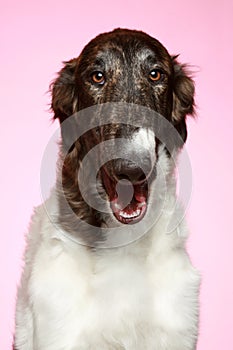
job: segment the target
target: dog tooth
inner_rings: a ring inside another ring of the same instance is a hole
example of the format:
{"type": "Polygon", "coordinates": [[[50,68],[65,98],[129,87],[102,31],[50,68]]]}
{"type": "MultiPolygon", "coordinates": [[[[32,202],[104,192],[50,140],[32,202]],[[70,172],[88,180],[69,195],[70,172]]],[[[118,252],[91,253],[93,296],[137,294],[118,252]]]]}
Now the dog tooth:
{"type": "Polygon", "coordinates": [[[144,206],[145,204],[146,206],[146,202],[142,202],[138,204],[139,209],[140,208],[144,206]]]}
{"type": "Polygon", "coordinates": [[[140,215],[140,211],[141,213],[140,209],[138,209],[130,214],[123,211],[120,211],[120,216],[124,217],[122,218],[130,219],[134,218],[140,215]]]}

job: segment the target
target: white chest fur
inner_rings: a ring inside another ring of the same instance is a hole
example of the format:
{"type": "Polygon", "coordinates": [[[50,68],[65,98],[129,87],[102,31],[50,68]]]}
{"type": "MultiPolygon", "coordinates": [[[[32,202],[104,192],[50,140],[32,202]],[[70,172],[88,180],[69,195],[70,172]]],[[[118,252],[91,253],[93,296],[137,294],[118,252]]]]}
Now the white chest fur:
{"type": "Polygon", "coordinates": [[[134,247],[105,251],[98,254],[89,251],[84,247],[79,247],[54,240],[42,243],[36,255],[28,287],[32,300],[31,311],[34,316],[34,349],[46,350],[113,349],[141,350],[148,349],[172,349],[182,350],[193,349],[191,342],[187,346],[187,340],[191,332],[195,332],[196,319],[191,314],[195,313],[196,303],[193,299],[199,278],[191,266],[185,254],[170,253],[169,257],[165,254],[156,257],[149,254],[146,258],[136,254],[140,249],[140,242],[136,243],[134,247]]]}
{"type": "Polygon", "coordinates": [[[79,254],[75,257],[76,248],[71,254],[57,246],[51,249],[50,245],[49,252],[43,247],[38,251],[34,268],[35,281],[32,276],[30,283],[30,291],[33,296],[34,304],[33,303],[34,313],[38,316],[35,321],[39,336],[36,341],[40,349],[50,349],[51,343],[51,349],[55,349],[54,344],[59,344],[60,349],[80,349],[83,343],[83,349],[111,348],[114,343],[116,349],[133,349],[145,333],[145,327],[151,328],[153,321],[153,312],[151,308],[153,295],[153,290],[149,275],[142,264],[141,258],[135,261],[135,257],[121,257],[115,252],[103,252],[104,256],[93,256],[92,252],[87,253],[86,248],[79,248],[79,254]]]}

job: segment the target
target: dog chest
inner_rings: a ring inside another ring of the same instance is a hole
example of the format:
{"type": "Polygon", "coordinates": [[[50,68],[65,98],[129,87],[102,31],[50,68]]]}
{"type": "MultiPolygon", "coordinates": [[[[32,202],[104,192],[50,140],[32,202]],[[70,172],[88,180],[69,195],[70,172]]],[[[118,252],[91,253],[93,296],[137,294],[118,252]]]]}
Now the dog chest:
{"type": "MultiPolygon", "coordinates": [[[[36,257],[30,284],[30,291],[33,296],[33,311],[37,330],[40,335],[37,341],[41,348],[50,349],[49,344],[61,344],[67,349],[75,349],[76,344],[83,344],[93,346],[98,343],[104,348],[110,349],[110,344],[115,344],[114,349],[118,349],[133,348],[141,341],[145,341],[146,334],[152,333],[153,314],[152,307],[152,290],[146,269],[141,260],[134,257],[119,256],[118,254],[96,257],[94,262],[81,248],[78,255],[71,254],[57,247],[47,250],[46,246],[42,246],[36,257]]],[[[55,348],[51,345],[51,350],[55,348]]]]}

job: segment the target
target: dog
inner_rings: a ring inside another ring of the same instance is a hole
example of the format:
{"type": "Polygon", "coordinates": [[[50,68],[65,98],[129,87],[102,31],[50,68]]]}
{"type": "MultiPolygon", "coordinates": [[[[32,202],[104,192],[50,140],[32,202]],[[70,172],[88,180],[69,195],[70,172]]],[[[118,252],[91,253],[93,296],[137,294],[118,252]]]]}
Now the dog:
{"type": "Polygon", "coordinates": [[[195,350],[197,345],[199,304],[198,300],[200,275],[192,265],[185,249],[188,230],[183,216],[185,211],[177,201],[175,171],[177,158],[187,138],[186,117],[195,113],[194,84],[186,66],[179,63],[177,56],[171,56],[161,43],[144,32],[125,29],[116,29],[111,32],[100,34],[86,45],[79,56],[66,62],[51,86],[52,100],[51,106],[55,119],[59,119],[61,130],[61,144],[56,185],[43,205],[35,209],[30,228],[25,256],[25,265],[17,297],[14,350],[195,350]]]}

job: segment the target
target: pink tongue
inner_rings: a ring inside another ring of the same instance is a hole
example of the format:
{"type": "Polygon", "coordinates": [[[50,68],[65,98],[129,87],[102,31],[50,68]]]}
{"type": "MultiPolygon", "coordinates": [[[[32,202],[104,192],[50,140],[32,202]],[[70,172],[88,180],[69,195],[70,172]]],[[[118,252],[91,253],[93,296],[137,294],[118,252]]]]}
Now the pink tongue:
{"type": "Polygon", "coordinates": [[[111,200],[111,206],[113,211],[116,212],[123,210],[126,212],[130,213],[138,209],[138,205],[142,203],[145,203],[147,198],[142,187],[138,186],[133,187],[131,183],[127,180],[120,180],[116,185],[116,192],[114,196],[111,200]]]}

